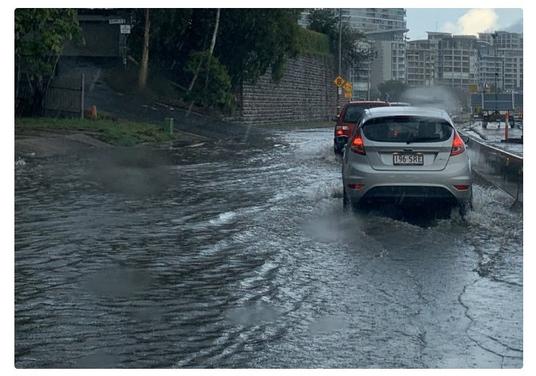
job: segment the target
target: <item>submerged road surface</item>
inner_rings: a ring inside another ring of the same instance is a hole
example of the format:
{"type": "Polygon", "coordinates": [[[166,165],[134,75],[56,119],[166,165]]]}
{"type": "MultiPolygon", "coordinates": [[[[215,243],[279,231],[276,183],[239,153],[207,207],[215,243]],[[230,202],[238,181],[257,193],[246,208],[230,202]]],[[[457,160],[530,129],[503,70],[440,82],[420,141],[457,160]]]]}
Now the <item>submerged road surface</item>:
{"type": "Polygon", "coordinates": [[[332,154],[330,129],[278,133],[267,146],[226,145],[154,151],[141,149],[33,160],[16,167],[16,246],[15,365],[22,368],[45,367],[491,367],[522,367],[522,213],[511,210],[509,198],[494,188],[475,186],[475,209],[464,223],[458,216],[416,224],[377,213],[342,215],[340,161],[332,154]]]}

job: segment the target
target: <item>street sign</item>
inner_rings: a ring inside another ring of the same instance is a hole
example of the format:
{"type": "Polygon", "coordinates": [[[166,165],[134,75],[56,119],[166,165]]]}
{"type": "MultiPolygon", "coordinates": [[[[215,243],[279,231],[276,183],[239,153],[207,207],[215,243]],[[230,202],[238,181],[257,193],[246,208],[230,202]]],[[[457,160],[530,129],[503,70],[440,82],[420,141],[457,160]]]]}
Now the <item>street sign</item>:
{"type": "Polygon", "coordinates": [[[469,84],[471,85],[468,85],[469,92],[472,93],[477,93],[478,91],[478,85],[474,84],[469,84]]]}
{"type": "Polygon", "coordinates": [[[345,82],[345,81],[341,76],[337,76],[334,81],[333,81],[336,86],[338,87],[342,87],[345,82]]]}
{"type": "Polygon", "coordinates": [[[123,34],[130,34],[131,32],[131,25],[120,25],[120,33],[123,34]]]}
{"type": "Polygon", "coordinates": [[[351,92],[353,87],[351,82],[346,81],[343,85],[343,89],[347,92],[351,92]]]}
{"type": "Polygon", "coordinates": [[[109,24],[123,24],[125,23],[125,19],[122,19],[112,18],[108,20],[109,22],[109,24]]]}

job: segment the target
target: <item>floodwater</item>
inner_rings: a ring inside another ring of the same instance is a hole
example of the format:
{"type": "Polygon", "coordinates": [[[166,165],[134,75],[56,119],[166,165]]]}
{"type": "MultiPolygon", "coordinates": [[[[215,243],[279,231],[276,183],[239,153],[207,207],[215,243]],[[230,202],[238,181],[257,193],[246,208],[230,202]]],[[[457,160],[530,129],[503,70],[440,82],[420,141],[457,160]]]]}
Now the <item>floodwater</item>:
{"type": "Polygon", "coordinates": [[[454,213],[450,219],[431,219],[423,224],[391,218],[379,212],[343,214],[339,159],[332,153],[330,129],[319,129],[276,133],[266,145],[219,144],[168,150],[133,149],[45,159],[33,158],[16,167],[15,280],[15,365],[20,368],[119,367],[264,367],[522,367],[522,212],[510,208],[512,199],[496,189],[476,184],[475,208],[464,222],[454,213]]]}

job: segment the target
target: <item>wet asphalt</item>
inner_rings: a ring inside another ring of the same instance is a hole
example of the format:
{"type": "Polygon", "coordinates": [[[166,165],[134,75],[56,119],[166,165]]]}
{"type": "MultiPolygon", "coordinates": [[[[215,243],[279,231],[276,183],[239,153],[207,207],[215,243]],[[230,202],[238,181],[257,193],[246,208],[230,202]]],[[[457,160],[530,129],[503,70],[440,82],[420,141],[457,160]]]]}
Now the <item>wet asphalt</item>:
{"type": "Polygon", "coordinates": [[[343,214],[339,159],[332,154],[330,128],[273,133],[265,143],[213,143],[194,148],[160,149],[119,149],[51,158],[29,158],[15,169],[15,365],[19,368],[137,368],[152,367],[247,368],[251,367],[334,368],[521,367],[523,359],[522,312],[522,212],[511,208],[512,200],[503,192],[480,183],[475,186],[475,208],[464,221],[454,212],[450,219],[423,218],[418,210],[396,219],[379,210],[367,213],[343,214]]]}

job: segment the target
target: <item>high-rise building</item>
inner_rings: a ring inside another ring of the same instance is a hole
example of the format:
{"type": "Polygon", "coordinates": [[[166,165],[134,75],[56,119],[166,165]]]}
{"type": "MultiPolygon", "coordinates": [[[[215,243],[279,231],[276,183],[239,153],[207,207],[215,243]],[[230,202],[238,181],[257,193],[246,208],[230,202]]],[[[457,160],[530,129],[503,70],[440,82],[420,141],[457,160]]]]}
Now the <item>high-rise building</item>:
{"type": "Polygon", "coordinates": [[[495,87],[501,90],[522,92],[523,78],[523,39],[522,34],[505,32],[487,33],[480,33],[478,37],[470,35],[453,35],[446,33],[428,32],[428,39],[408,42],[406,55],[407,61],[407,83],[411,86],[429,86],[437,84],[460,88],[466,90],[471,86],[476,87],[480,90],[488,90],[495,87]]]}
{"type": "Polygon", "coordinates": [[[342,17],[352,28],[365,34],[370,45],[376,52],[375,58],[369,62],[362,62],[349,74],[349,78],[353,85],[355,98],[370,98],[370,90],[383,82],[390,80],[406,81],[406,71],[405,34],[408,30],[406,26],[406,11],[402,8],[343,8],[342,17]]]}
{"type": "Polygon", "coordinates": [[[398,37],[402,34],[397,30],[392,31],[384,31],[367,33],[367,37],[372,40],[372,44],[377,55],[371,63],[370,76],[370,81],[371,87],[375,87],[385,81],[394,80],[406,82],[406,42],[398,37]]]}
{"type": "Polygon", "coordinates": [[[420,87],[424,87],[433,86],[435,82],[435,68],[437,56],[437,47],[431,40],[427,39],[425,40],[420,40],[410,41],[407,43],[406,56],[406,81],[409,86],[420,87]]]}
{"type": "Polygon", "coordinates": [[[502,31],[498,31],[494,33],[479,33],[479,39],[483,42],[479,48],[480,58],[481,75],[480,73],[481,84],[492,82],[493,86],[497,80],[497,87],[509,91],[522,91],[523,83],[523,34],[502,31]]]}
{"type": "MultiPolygon", "coordinates": [[[[366,44],[376,50],[376,57],[371,61],[361,61],[351,72],[343,72],[344,76],[353,84],[354,98],[370,98],[370,89],[385,81],[392,80],[406,81],[406,50],[405,34],[408,30],[406,26],[406,10],[402,8],[341,8],[343,9],[331,9],[336,15],[340,14],[342,21],[354,29],[365,34],[367,38],[366,44]]],[[[310,12],[305,9],[299,21],[299,25],[306,26],[308,22],[307,17],[310,12]]]]}
{"type": "Polygon", "coordinates": [[[443,38],[439,41],[438,50],[438,60],[437,64],[438,78],[439,83],[448,86],[467,90],[469,86],[478,83],[478,60],[477,37],[472,35],[456,35],[443,38]]]}
{"type": "Polygon", "coordinates": [[[362,32],[376,32],[381,31],[404,30],[406,29],[406,11],[402,8],[342,8],[342,16],[351,27],[362,32]]]}

